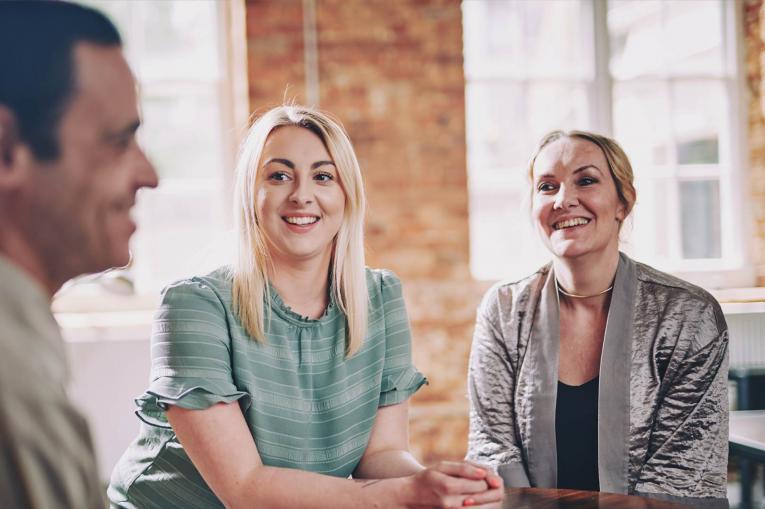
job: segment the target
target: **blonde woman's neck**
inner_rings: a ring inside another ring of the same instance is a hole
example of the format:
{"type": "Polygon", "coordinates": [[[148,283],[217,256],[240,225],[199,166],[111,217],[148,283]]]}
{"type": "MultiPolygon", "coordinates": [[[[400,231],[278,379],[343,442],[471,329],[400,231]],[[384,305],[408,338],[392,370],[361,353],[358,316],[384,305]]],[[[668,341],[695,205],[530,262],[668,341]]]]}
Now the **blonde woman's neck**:
{"type": "Polygon", "coordinates": [[[288,263],[272,260],[272,269],[269,274],[270,283],[287,306],[300,315],[313,319],[317,319],[323,315],[329,303],[329,259],[313,259],[298,263],[292,262],[288,263]]]}

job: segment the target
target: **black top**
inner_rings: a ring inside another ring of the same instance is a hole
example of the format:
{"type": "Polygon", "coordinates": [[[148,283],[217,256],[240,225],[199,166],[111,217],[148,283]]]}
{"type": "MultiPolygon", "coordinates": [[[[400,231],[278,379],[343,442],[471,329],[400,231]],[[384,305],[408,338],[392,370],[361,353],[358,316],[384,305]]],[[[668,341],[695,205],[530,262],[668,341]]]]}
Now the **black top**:
{"type": "Polygon", "coordinates": [[[597,423],[598,409],[598,393],[599,381],[597,377],[579,386],[570,386],[558,381],[558,389],[556,411],[557,483],[557,488],[599,491],[598,464],[597,456],[598,448],[597,423]]]}

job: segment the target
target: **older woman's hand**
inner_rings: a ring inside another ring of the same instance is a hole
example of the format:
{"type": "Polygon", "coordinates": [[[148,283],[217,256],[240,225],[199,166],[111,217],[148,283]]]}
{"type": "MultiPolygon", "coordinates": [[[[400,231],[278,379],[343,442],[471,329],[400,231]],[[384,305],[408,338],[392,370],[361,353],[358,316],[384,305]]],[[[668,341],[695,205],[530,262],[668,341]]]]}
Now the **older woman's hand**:
{"type": "Polygon", "coordinates": [[[414,508],[450,508],[454,509],[463,507],[484,508],[499,508],[504,495],[504,491],[502,479],[487,468],[466,462],[453,462],[443,461],[410,477],[407,487],[402,494],[404,506],[414,508]]]}

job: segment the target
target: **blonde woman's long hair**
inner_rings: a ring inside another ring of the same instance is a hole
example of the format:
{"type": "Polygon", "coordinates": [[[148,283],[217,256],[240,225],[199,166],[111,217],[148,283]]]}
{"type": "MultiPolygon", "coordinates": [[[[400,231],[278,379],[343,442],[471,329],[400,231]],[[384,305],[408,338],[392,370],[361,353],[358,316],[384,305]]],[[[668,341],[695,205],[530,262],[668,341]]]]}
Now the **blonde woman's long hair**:
{"type": "Polygon", "coordinates": [[[238,240],[238,248],[233,268],[233,305],[243,327],[257,342],[265,342],[266,316],[265,300],[270,300],[269,270],[270,260],[265,234],[261,228],[256,202],[261,155],[267,138],[275,129],[285,126],[296,126],[310,130],[322,140],[335,164],[345,196],[345,210],[342,224],[334,240],[331,267],[331,286],[332,297],[347,319],[345,351],[348,357],[359,351],[367,332],[369,296],[366,284],[363,227],[366,204],[361,171],[350,140],[342,125],[328,114],[308,107],[296,105],[285,105],[271,109],[256,120],[250,128],[242,144],[236,168],[234,214],[238,240]]]}

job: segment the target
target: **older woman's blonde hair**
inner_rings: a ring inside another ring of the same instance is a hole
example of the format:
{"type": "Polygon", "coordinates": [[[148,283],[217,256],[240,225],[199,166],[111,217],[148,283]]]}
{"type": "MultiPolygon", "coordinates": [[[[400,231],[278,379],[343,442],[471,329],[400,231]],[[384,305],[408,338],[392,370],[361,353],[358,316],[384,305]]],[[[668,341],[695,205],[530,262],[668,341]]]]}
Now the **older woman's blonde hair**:
{"type": "Polygon", "coordinates": [[[363,228],[366,203],[360,168],[349,138],[339,122],[326,113],[305,106],[285,105],[271,109],[257,119],[250,128],[242,144],[236,169],[234,212],[238,241],[238,251],[233,268],[233,305],[243,327],[256,341],[265,342],[265,301],[270,298],[269,272],[270,260],[265,234],[260,225],[256,203],[256,197],[261,169],[260,162],[264,145],[270,133],[282,126],[295,126],[308,129],[321,139],[335,164],[345,196],[345,208],[343,221],[334,241],[331,265],[331,290],[333,299],[346,316],[346,355],[350,356],[359,350],[367,333],[368,313],[368,292],[366,282],[363,237],[363,228]]]}
{"type": "Polygon", "coordinates": [[[528,177],[533,183],[533,173],[535,161],[542,150],[548,145],[561,138],[575,138],[584,140],[592,143],[599,147],[603,153],[607,162],[610,173],[614,181],[618,198],[624,207],[625,217],[629,215],[636,201],[636,190],[634,186],[634,176],[632,167],[628,157],[622,148],[614,139],[588,131],[578,130],[565,131],[561,130],[554,130],[543,136],[537,146],[530,160],[528,167],[528,177]]]}

